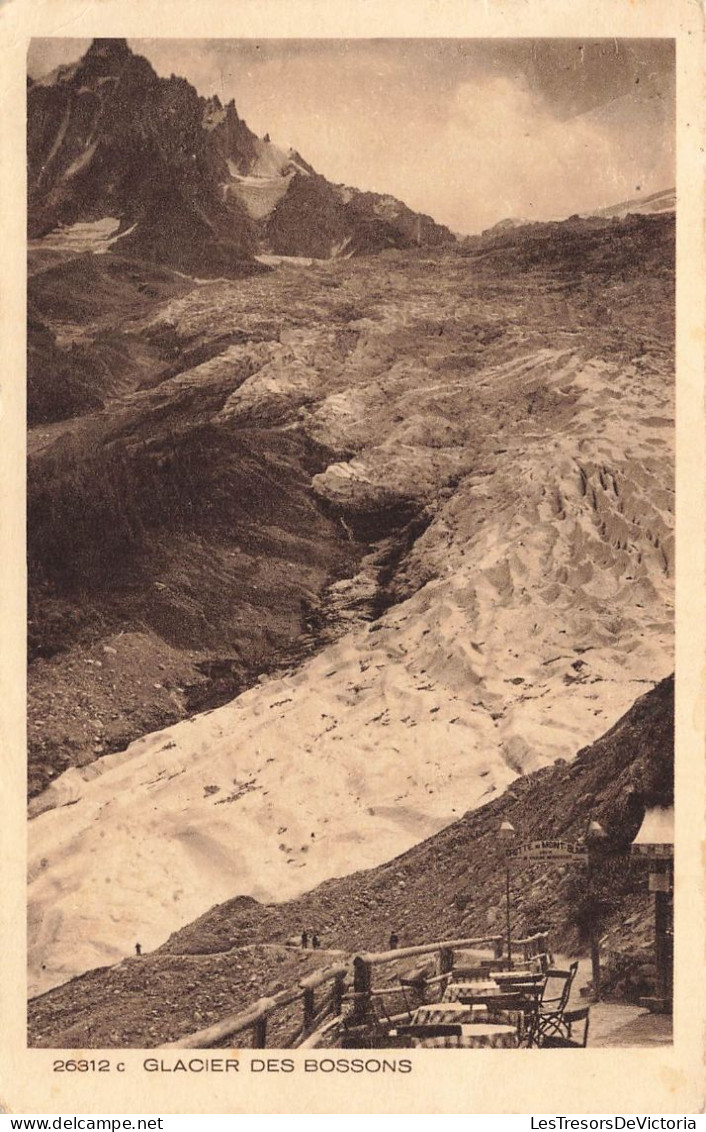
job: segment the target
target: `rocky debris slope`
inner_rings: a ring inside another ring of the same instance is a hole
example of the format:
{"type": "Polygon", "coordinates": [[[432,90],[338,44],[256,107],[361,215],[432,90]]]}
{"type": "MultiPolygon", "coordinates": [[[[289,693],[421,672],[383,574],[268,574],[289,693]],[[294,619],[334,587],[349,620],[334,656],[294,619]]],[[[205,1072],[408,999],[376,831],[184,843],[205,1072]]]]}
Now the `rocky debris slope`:
{"type": "Polygon", "coordinates": [[[82,59],[28,85],[28,163],[29,225],[34,255],[72,254],[77,248],[144,259],[199,275],[236,275],[261,270],[252,257],[256,250],[292,255],[333,256],[345,247],[347,255],[414,243],[454,243],[453,234],[427,217],[419,217],[393,198],[347,190],[348,199],[293,150],[286,151],[258,137],[242,122],[232,101],[223,107],[218,98],[202,98],[184,78],[159,78],[147,60],[131,51],[124,39],[95,40],[82,59]]]}
{"type": "MultiPolygon", "coordinates": [[[[242,625],[223,616],[212,639],[230,634],[233,647],[252,633],[251,611],[278,608],[284,579],[298,578],[319,537],[350,549],[352,568],[330,586],[310,585],[309,632],[319,641],[316,616],[337,615],[333,639],[314,657],[266,678],[224,707],[143,738],[123,751],[68,771],[35,801],[31,826],[33,977],[40,988],[127,952],[139,938],[148,947],[235,890],[262,900],[287,898],[310,889],[325,878],[381,863],[500,792],[518,775],[566,757],[595,738],[672,665],[672,361],[669,328],[670,260],[657,258],[670,237],[661,220],[654,223],[653,242],[626,225],[611,261],[619,266],[606,276],[603,251],[587,231],[586,271],[581,278],[560,254],[545,270],[520,276],[489,258],[399,257],[284,272],[281,293],[269,276],[244,284],[217,284],[168,301],[155,324],[196,339],[217,321],[221,333],[257,318],[279,324],[277,339],[229,347],[210,361],[127,398],[110,426],[126,460],[150,458],[137,441],[165,423],[176,451],[214,452],[211,475],[202,476],[201,461],[189,459],[193,476],[170,575],[159,575],[171,621],[150,602],[139,609],[168,640],[182,646],[199,637],[198,622],[183,621],[181,610],[201,610],[202,558],[184,558],[185,539],[231,538],[244,521],[239,507],[259,507],[263,497],[242,479],[242,458],[230,465],[226,453],[257,441],[272,457],[279,568],[264,602],[245,596],[242,625]],[[316,461],[299,456],[298,502],[284,489],[294,468],[274,455],[281,444],[316,453],[316,461]],[[310,541],[305,558],[289,556],[290,539],[298,531],[310,541]],[[645,274],[641,247],[650,246],[654,272],[645,274]],[[222,478],[223,467],[238,475],[235,491],[222,478]],[[213,528],[221,505],[233,519],[213,528]]],[[[247,594],[256,592],[272,547],[251,563],[247,594]]],[[[245,509],[252,547],[273,529],[245,509]]],[[[296,588],[288,631],[293,639],[303,630],[296,588]]]]}
{"type": "Polygon", "coordinates": [[[501,933],[504,925],[503,862],[496,834],[501,820],[511,820],[520,839],[582,837],[589,819],[600,819],[609,834],[610,853],[594,875],[595,896],[587,891],[583,867],[515,864],[512,890],[513,934],[521,935],[540,927],[550,930],[553,946],[571,951],[584,945],[588,914],[600,913],[611,948],[619,931],[621,948],[629,951],[650,941],[652,916],[644,865],[623,855],[638,830],[645,806],[670,804],[673,796],[673,682],[670,678],[642,697],[609,732],[569,763],[564,762],[516,779],[509,790],[401,856],[377,868],[329,881],[289,903],[264,906],[244,897],[227,900],[172,936],[157,952],[88,973],[34,999],[28,1008],[31,1045],[72,1047],[153,1046],[194,1031],[294,983],[314,966],[332,962],[328,952],[293,952],[284,945],[304,928],[318,933],[324,948],[342,948],[347,955],[363,949],[384,949],[393,929],[403,945],[445,938],[501,933]]]}
{"type": "MultiPolygon", "coordinates": [[[[193,283],[174,272],[146,262],[91,254],[83,251],[67,260],[61,254],[56,262],[44,262],[45,256],[30,256],[28,288],[27,413],[30,429],[73,419],[101,410],[110,399],[136,388],[148,376],[167,375],[169,360],[165,355],[164,343],[146,338],[141,332],[144,321],[160,302],[193,289],[193,283]]],[[[42,427],[28,435],[31,453],[53,433],[42,427]]]]}
{"type": "Polygon", "coordinates": [[[376,868],[326,882],[292,901],[264,906],[239,896],[213,909],[171,937],[157,954],[202,954],[265,941],[283,943],[301,926],[317,932],[324,946],[351,950],[384,949],[391,930],[398,934],[401,946],[425,940],[504,932],[504,858],[497,834],[502,821],[509,820],[515,826],[517,842],[545,839],[579,840],[585,835],[589,820],[599,820],[608,834],[604,861],[596,867],[595,895],[588,893],[583,867],[518,861],[513,867],[513,934],[519,937],[537,930],[549,930],[555,950],[572,952],[587,944],[588,910],[603,915],[606,945],[616,945],[613,927],[628,922],[623,946],[645,941],[652,930],[652,907],[647,891],[645,862],[626,855],[648,807],[673,805],[674,741],[674,679],[670,676],[640,698],[611,729],[571,760],[560,759],[540,770],[516,777],[505,791],[400,856],[376,868]]]}

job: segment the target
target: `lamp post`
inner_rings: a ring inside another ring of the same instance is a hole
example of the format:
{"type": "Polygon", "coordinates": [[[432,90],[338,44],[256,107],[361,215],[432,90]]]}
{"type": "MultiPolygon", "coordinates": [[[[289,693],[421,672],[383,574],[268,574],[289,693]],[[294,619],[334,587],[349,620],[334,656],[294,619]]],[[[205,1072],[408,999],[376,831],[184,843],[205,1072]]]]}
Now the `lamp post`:
{"type": "Polygon", "coordinates": [[[505,853],[506,909],[506,931],[508,966],[511,967],[512,963],[511,920],[510,885],[510,849],[516,833],[515,828],[508,820],[503,820],[499,829],[499,838],[503,842],[505,853]]]}
{"type": "Polygon", "coordinates": [[[654,998],[641,1000],[651,1010],[667,1013],[671,1012],[673,992],[673,895],[674,819],[673,805],[662,806],[658,805],[646,810],[640,829],[633,842],[632,853],[648,859],[650,868],[649,875],[649,890],[654,896],[655,953],[656,979],[654,998]]]}
{"type": "MultiPolygon", "coordinates": [[[[607,838],[606,832],[602,825],[596,820],[590,820],[585,837],[587,849],[587,890],[589,899],[595,895],[593,883],[594,874],[593,867],[596,855],[601,850],[607,838]]],[[[590,943],[593,995],[594,1001],[600,1001],[600,927],[597,907],[591,917],[590,930],[590,943]]]]}

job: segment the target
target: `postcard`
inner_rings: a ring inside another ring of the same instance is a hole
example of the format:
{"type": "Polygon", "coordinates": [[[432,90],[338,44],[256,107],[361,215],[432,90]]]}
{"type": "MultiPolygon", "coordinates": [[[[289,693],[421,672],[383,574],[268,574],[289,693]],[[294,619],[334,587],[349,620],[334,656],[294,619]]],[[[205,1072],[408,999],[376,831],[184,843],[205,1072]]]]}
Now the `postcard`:
{"type": "Polygon", "coordinates": [[[99,4],[3,7],[4,114],[0,163],[6,208],[3,303],[4,627],[2,741],[6,763],[2,1106],[11,1113],[695,1113],[703,1110],[704,909],[703,14],[697,3],[485,4],[99,4]]]}

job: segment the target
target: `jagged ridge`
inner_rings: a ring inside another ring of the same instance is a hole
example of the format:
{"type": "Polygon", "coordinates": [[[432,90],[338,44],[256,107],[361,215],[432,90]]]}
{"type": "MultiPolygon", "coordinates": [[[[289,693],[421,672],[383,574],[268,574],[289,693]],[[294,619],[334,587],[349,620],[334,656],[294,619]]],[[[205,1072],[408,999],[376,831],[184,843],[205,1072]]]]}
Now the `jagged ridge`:
{"type": "Polygon", "coordinates": [[[455,242],[451,233],[426,217],[418,217],[397,200],[329,185],[295,150],[285,151],[257,137],[239,117],[233,100],[224,107],[217,97],[204,98],[182,77],[159,78],[147,60],[132,52],[124,39],[95,40],[82,59],[39,82],[30,81],[28,92],[28,165],[30,237],[41,237],[58,227],[116,217],[121,226],[112,243],[123,254],[132,255],[202,274],[236,274],[254,266],[253,255],[258,249],[286,255],[314,255],[325,259],[344,250],[347,255],[418,243],[455,242]]]}

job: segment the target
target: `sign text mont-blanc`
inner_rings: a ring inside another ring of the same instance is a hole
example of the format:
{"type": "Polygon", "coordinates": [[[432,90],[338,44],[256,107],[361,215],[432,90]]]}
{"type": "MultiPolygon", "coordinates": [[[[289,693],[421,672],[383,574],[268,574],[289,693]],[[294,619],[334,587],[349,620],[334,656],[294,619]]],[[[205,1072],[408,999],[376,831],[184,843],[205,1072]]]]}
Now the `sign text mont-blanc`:
{"type": "Polygon", "coordinates": [[[537,840],[513,848],[508,855],[512,860],[551,860],[555,862],[577,862],[587,861],[588,853],[585,843],[571,843],[559,840],[537,840]]]}

